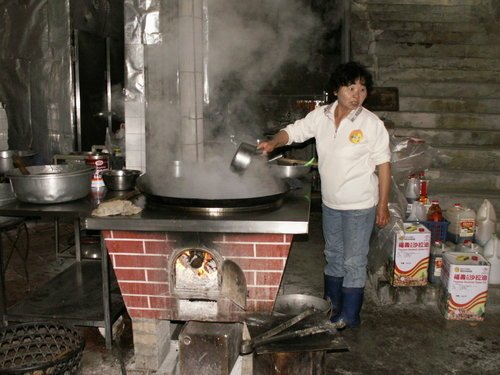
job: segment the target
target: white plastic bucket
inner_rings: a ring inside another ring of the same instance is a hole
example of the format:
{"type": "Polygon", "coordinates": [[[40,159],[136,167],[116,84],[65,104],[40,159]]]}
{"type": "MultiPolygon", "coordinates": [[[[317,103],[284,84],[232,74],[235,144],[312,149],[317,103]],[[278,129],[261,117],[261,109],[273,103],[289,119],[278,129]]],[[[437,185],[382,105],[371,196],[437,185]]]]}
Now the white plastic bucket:
{"type": "Polygon", "coordinates": [[[496,285],[500,284],[500,241],[494,233],[486,244],[484,250],[484,256],[490,264],[489,284],[496,285]]]}
{"type": "Polygon", "coordinates": [[[490,240],[491,236],[495,233],[496,229],[496,215],[495,210],[493,206],[486,198],[483,203],[480,207],[477,213],[476,222],[476,228],[475,239],[477,243],[483,246],[490,240]]]}

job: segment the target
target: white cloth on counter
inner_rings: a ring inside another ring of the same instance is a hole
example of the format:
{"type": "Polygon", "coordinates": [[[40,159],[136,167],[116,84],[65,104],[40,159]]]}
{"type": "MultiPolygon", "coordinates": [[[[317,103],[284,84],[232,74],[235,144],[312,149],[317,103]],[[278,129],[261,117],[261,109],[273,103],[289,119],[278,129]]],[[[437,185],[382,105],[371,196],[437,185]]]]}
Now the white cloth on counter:
{"type": "Polygon", "coordinates": [[[130,215],[134,215],[141,212],[143,209],[135,205],[131,202],[127,200],[114,200],[101,203],[97,208],[92,211],[92,216],[96,216],[100,217],[118,215],[126,216],[130,215]]]}

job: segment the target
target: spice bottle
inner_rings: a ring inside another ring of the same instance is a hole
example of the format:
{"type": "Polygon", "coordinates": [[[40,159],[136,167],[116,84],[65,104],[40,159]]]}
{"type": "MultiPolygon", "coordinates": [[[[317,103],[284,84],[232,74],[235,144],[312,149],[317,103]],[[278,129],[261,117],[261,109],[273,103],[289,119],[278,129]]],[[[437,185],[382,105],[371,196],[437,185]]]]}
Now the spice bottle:
{"type": "Polygon", "coordinates": [[[427,213],[427,221],[435,221],[433,222],[443,221],[443,216],[441,208],[438,200],[432,200],[431,205],[427,213]]]}
{"type": "Polygon", "coordinates": [[[425,173],[424,171],[420,171],[419,176],[419,201],[424,205],[428,203],[428,182],[429,182],[426,178],[425,173]]]}

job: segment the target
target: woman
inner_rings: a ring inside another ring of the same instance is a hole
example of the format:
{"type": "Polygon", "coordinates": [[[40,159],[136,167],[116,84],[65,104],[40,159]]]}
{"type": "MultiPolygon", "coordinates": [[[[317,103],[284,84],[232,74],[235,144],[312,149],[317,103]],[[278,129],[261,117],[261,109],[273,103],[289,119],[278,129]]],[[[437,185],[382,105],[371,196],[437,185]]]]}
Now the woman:
{"type": "Polygon", "coordinates": [[[390,185],[390,161],[389,136],[382,121],[373,113],[362,107],[363,103],[373,86],[372,76],[363,66],[355,62],[349,62],[338,67],[332,75],[331,88],[337,99],[331,104],[319,107],[311,112],[304,118],[279,131],[272,140],[259,143],[258,147],[268,153],[279,147],[296,142],[300,143],[315,137],[318,156],[318,168],[321,179],[323,225],[326,265],[324,270],[325,288],[325,297],[332,302],[332,311],[331,320],[339,330],[345,327],[357,327],[360,323],[360,312],[363,300],[369,242],[374,223],[381,227],[389,222],[388,200],[390,185]],[[378,168],[378,178],[375,173],[378,168]]]}

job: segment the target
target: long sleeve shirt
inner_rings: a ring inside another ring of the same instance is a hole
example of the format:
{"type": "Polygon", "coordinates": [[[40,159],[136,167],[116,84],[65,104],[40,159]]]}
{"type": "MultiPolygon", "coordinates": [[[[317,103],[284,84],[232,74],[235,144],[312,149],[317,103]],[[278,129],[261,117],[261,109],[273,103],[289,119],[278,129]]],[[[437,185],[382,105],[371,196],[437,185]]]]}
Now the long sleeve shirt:
{"type": "Polygon", "coordinates": [[[284,128],[288,135],[290,144],[294,142],[301,143],[311,138],[315,137],[318,156],[318,168],[321,179],[322,202],[328,207],[341,210],[363,209],[375,206],[378,202],[378,179],[375,173],[376,166],[390,161],[389,136],[382,121],[373,113],[362,107],[358,107],[342,120],[337,129],[334,119],[334,112],[337,102],[312,110],[307,116],[284,128]]]}

